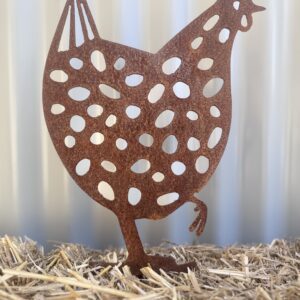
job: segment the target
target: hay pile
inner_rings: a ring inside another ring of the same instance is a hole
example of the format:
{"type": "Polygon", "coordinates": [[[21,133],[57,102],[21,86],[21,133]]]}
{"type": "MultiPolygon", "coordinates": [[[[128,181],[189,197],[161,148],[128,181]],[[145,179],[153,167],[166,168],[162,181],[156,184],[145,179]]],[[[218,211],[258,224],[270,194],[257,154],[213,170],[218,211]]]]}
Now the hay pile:
{"type": "Polygon", "coordinates": [[[78,245],[67,244],[58,246],[50,253],[45,255],[42,248],[29,239],[12,238],[6,237],[0,239],[0,299],[33,299],[37,300],[44,299],[58,300],[63,299],[210,299],[300,299],[300,240],[289,242],[281,240],[276,240],[270,245],[259,245],[251,247],[243,246],[235,246],[223,249],[212,246],[204,245],[185,247],[173,246],[149,249],[149,253],[170,254],[181,262],[196,260],[199,268],[186,274],[167,274],[163,271],[159,274],[148,267],[143,270],[144,278],[140,279],[132,276],[127,268],[102,268],[96,264],[103,260],[113,263],[125,258],[126,252],[122,250],[115,252],[103,252],[90,250],[78,245]]]}

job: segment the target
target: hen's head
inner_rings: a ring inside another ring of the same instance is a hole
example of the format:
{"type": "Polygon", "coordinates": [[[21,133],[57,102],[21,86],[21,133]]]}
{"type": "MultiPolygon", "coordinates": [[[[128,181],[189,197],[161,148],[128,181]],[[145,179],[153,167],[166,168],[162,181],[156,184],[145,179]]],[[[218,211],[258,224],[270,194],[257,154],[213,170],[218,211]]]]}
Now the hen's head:
{"type": "Polygon", "coordinates": [[[233,1],[233,10],[234,10],[239,14],[240,18],[240,25],[239,30],[244,32],[248,31],[251,27],[253,23],[253,13],[254,13],[266,10],[265,9],[264,7],[256,5],[252,0],[241,0],[237,1],[233,1]]]}

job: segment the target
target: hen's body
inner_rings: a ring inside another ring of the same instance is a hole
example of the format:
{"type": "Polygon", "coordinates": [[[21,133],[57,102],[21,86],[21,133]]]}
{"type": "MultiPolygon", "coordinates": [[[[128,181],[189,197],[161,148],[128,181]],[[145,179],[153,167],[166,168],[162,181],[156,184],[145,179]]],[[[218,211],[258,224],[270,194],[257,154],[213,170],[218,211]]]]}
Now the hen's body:
{"type": "MultiPolygon", "coordinates": [[[[232,7],[234,1],[220,0],[170,41],[158,53],[153,54],[103,40],[99,37],[85,0],[73,1],[69,0],[67,4],[51,47],[47,62],[44,80],[44,110],[51,137],[58,152],[70,174],[85,192],[102,205],[112,210],[119,218],[121,225],[142,218],[156,219],[163,218],[188,201],[196,202],[194,196],[207,182],[215,170],[222,156],[228,138],[231,118],[230,65],[231,48],[241,20],[240,12],[232,7]],[[69,11],[71,23],[70,32],[70,46],[68,51],[58,51],[62,33],[69,11]],[[76,48],[75,23],[75,5],[79,8],[79,15],[84,36],[84,43],[76,48]],[[171,135],[175,136],[179,146],[170,153],[163,149],[164,140],[171,135]],[[163,64],[175,57],[181,62],[178,68],[173,67],[175,73],[163,72],[163,64]],[[166,110],[173,117],[172,122],[163,128],[156,120],[166,110]],[[103,68],[97,71],[91,60],[91,55],[96,50],[100,51],[103,68]],[[64,83],[51,79],[51,73],[56,70],[62,70],[68,76],[64,83]],[[78,87],[85,88],[87,95],[76,102],[71,90],[78,87]],[[85,123],[78,130],[69,124],[75,115],[84,119],[85,123]],[[141,194],[134,203],[128,200],[128,194],[131,188],[137,189],[141,194]],[[88,112],[92,105],[102,106],[97,117],[91,117],[88,112]],[[127,116],[126,109],[134,105],[138,116],[132,119],[127,116]],[[220,18],[213,28],[207,30],[208,21],[218,14],[220,18]],[[83,65],[80,69],[72,67],[71,58],[81,59],[83,65]],[[161,201],[160,197],[171,193],[179,197],[171,201],[161,201]],[[96,133],[103,135],[104,140],[93,144],[90,139],[96,133]],[[83,161],[87,163],[86,170],[78,174],[77,164],[83,161]],[[64,107],[63,113],[53,114],[53,107],[58,104],[64,107]],[[66,136],[72,136],[76,142],[74,146],[66,145],[65,140],[66,136]],[[142,76],[142,82],[135,81],[127,82],[134,73],[142,76]],[[125,66],[121,70],[115,65],[119,58],[125,59],[125,66]],[[226,41],[222,41],[222,29],[229,29],[230,34],[226,41]],[[155,102],[147,97],[153,88],[157,89],[155,102]],[[141,169],[132,170],[132,166],[140,160],[144,160],[141,169]],[[117,148],[118,138],[126,141],[127,147],[117,148]],[[159,171],[164,177],[160,183],[153,175],[159,171]],[[198,65],[201,59],[210,59],[204,68],[198,65]],[[213,135],[217,129],[221,134],[213,144],[213,135]],[[103,83],[115,90],[108,93],[103,89],[103,83]],[[140,137],[147,133],[149,140],[141,143],[140,137]],[[165,87],[163,93],[158,93],[158,85],[165,87]],[[109,196],[101,188],[112,189],[109,196]],[[218,87],[213,87],[214,83],[222,84],[218,87]],[[178,91],[179,83],[182,88],[178,91]]],[[[203,209],[193,228],[200,222],[199,234],[203,229],[206,217],[205,205],[199,201],[199,209],[203,209]]],[[[254,4],[240,1],[244,9],[250,9],[254,4]]],[[[124,229],[125,240],[129,241],[128,233],[124,229]]],[[[131,231],[131,236],[136,235],[136,230],[132,227],[131,231]]]]}

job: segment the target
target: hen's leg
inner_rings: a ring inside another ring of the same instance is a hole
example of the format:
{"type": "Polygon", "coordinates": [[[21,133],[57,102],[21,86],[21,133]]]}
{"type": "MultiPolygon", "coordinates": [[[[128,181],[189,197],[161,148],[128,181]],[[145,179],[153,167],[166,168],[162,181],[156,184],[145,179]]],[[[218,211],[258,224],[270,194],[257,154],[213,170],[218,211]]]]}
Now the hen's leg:
{"type": "Polygon", "coordinates": [[[178,265],[174,259],[170,257],[165,257],[158,255],[153,256],[147,255],[144,251],[138,232],[134,219],[127,218],[122,216],[119,220],[121,228],[125,241],[128,252],[128,259],[122,264],[129,266],[133,274],[137,275],[141,275],[141,269],[150,265],[154,271],[159,271],[161,268],[165,271],[186,272],[188,268],[193,268],[197,265],[195,263],[191,263],[180,265],[178,265]]]}
{"type": "Polygon", "coordinates": [[[195,197],[190,201],[196,204],[195,212],[199,212],[199,213],[194,222],[190,225],[189,230],[192,231],[190,232],[195,231],[198,236],[199,236],[203,233],[205,226],[207,218],[207,207],[205,203],[195,197]]]}

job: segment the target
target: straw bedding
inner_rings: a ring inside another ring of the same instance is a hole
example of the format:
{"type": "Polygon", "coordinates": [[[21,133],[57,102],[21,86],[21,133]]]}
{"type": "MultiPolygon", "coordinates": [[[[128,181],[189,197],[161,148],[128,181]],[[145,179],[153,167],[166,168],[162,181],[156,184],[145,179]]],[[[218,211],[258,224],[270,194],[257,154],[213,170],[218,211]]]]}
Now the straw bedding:
{"type": "Polygon", "coordinates": [[[182,247],[169,244],[165,247],[148,249],[148,253],[155,253],[172,255],[180,263],[193,260],[197,261],[198,268],[187,273],[178,274],[166,273],[162,270],[158,274],[149,267],[142,269],[144,277],[140,278],[132,276],[128,268],[112,267],[103,268],[99,265],[101,261],[116,263],[126,257],[126,251],[98,251],[87,249],[79,245],[67,244],[57,245],[52,252],[45,254],[42,248],[30,239],[12,238],[6,236],[0,239],[0,299],[33,299],[37,300],[44,299],[58,300],[63,299],[190,299],[300,299],[300,240],[291,241],[275,240],[271,245],[237,246],[219,248],[208,245],[188,246],[182,247]]]}

